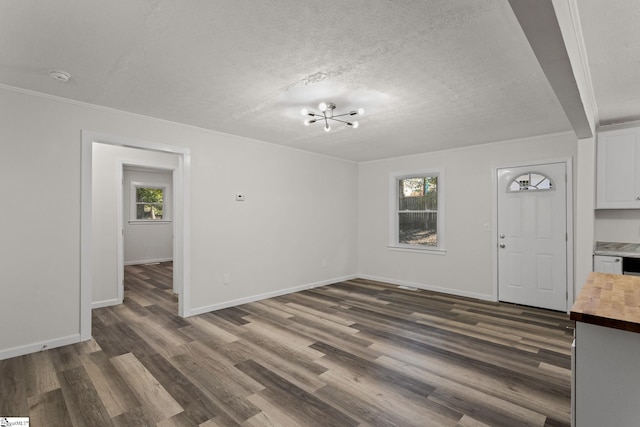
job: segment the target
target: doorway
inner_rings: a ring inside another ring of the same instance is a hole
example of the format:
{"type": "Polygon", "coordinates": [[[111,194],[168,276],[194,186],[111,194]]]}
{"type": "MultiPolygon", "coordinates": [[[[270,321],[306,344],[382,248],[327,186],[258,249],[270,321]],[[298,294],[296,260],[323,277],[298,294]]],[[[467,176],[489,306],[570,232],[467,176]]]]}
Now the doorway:
{"type": "MultiPolygon", "coordinates": [[[[163,168],[160,162],[154,162],[147,158],[145,162],[118,160],[119,173],[117,181],[122,183],[117,197],[120,202],[118,209],[118,229],[123,231],[118,236],[118,302],[123,303],[126,284],[130,286],[135,281],[127,280],[127,272],[137,272],[136,265],[155,265],[171,261],[171,268],[160,269],[158,279],[162,282],[167,281],[166,273],[173,271],[174,201],[173,181],[176,181],[176,169],[163,168]]],[[[171,273],[171,287],[174,295],[179,295],[178,282],[171,273]]],[[[153,285],[150,289],[156,289],[153,285]]]]}
{"type": "Polygon", "coordinates": [[[498,300],[525,305],[561,311],[567,310],[570,293],[569,283],[572,283],[571,218],[570,161],[556,161],[507,167],[496,168],[497,222],[496,250],[497,254],[497,284],[498,300]]]}
{"type": "MultiPolygon", "coordinates": [[[[151,156],[155,153],[166,153],[177,154],[178,164],[173,174],[174,204],[173,274],[175,286],[179,294],[178,314],[183,317],[190,316],[190,251],[189,218],[190,194],[189,190],[190,178],[190,149],[151,142],[95,133],[82,130],[82,166],[81,189],[81,223],[80,296],[80,330],[81,340],[91,339],[92,282],[94,275],[92,271],[93,257],[95,256],[92,237],[93,225],[92,198],[101,196],[101,194],[93,194],[92,182],[93,176],[93,154],[94,144],[103,144],[108,146],[127,147],[145,151],[151,156]]],[[[120,180],[113,183],[116,188],[122,188],[120,180]]],[[[115,228],[121,236],[122,227],[115,228]]],[[[119,206],[118,212],[122,212],[122,206],[119,206]]],[[[121,196],[118,203],[121,204],[121,196]]]]}

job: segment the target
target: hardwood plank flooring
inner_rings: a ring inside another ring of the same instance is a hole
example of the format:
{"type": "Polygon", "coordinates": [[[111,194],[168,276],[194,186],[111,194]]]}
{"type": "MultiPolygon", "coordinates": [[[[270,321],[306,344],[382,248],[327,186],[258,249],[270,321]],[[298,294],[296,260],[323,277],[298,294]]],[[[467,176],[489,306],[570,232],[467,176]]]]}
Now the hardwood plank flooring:
{"type": "Polygon", "coordinates": [[[407,290],[383,283],[357,279],[183,319],[177,316],[177,297],[171,292],[172,263],[151,264],[125,268],[125,304],[93,310],[93,340],[0,362],[0,416],[30,416],[32,426],[287,426],[570,426],[570,350],[574,325],[565,314],[509,304],[487,302],[418,290],[407,290]]]}

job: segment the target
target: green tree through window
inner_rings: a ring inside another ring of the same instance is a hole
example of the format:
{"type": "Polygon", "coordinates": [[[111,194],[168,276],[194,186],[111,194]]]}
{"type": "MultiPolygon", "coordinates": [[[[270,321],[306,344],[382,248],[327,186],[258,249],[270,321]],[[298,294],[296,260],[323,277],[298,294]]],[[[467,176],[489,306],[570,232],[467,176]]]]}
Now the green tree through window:
{"type": "Polygon", "coordinates": [[[136,219],[141,220],[154,220],[163,219],[164,203],[164,189],[162,188],[136,187],[136,219]]]}

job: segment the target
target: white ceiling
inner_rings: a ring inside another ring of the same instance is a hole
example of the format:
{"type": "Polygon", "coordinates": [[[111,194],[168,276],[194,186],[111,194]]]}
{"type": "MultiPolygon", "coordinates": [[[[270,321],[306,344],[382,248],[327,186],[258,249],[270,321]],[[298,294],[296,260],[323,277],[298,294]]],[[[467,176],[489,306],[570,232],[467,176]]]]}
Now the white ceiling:
{"type": "Polygon", "coordinates": [[[598,108],[600,125],[603,125],[640,120],[640,0],[579,0],[580,16],[594,92],[598,108]]]}
{"type": "MultiPolygon", "coordinates": [[[[2,0],[0,4],[0,84],[12,86],[275,143],[355,161],[364,161],[571,130],[571,125],[544,74],[507,0],[367,0],[307,2],[296,0],[206,0],[183,2],[167,0],[130,1],[68,0],[2,0]],[[364,107],[358,130],[336,125],[326,134],[318,124],[304,127],[300,108],[315,108],[320,100],[337,103],[336,113],[364,107]],[[50,69],[62,69],[73,75],[69,83],[60,83],[47,76],[50,69]]],[[[613,121],[629,117],[640,118],[640,82],[634,79],[638,66],[638,1],[579,0],[584,32],[601,119],[613,121]],[[612,73],[611,61],[625,66],[612,73]],[[616,28],[599,23],[609,17],[616,28]],[[633,90],[623,87],[633,79],[633,90]]]]}

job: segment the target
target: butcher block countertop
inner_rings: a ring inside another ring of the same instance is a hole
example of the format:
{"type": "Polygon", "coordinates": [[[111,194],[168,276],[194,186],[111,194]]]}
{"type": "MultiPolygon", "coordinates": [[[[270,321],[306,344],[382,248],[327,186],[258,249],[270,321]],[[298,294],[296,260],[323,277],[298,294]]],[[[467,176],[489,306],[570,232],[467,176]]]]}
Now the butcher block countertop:
{"type": "Polygon", "coordinates": [[[588,277],[570,313],[570,318],[576,321],[634,332],[640,332],[640,277],[638,276],[597,273],[591,272],[588,277]]]}

